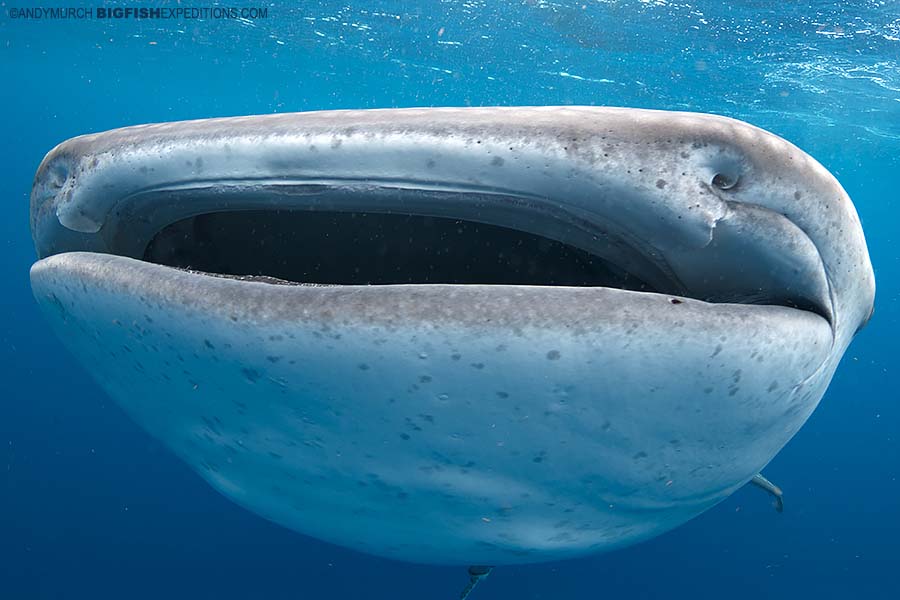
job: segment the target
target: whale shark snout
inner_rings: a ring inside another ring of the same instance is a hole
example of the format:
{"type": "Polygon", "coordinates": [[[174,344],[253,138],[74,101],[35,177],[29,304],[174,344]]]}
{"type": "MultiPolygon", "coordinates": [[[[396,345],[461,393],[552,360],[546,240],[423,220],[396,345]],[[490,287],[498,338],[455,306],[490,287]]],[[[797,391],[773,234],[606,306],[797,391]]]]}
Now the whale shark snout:
{"type": "Polygon", "coordinates": [[[742,122],[712,115],[585,107],[341,111],[220,119],[140,126],[74,138],[53,149],[38,169],[32,194],[31,228],[39,258],[31,273],[35,297],[64,342],[124,410],[221,492],[254,512],[298,531],[372,553],[420,562],[497,564],[549,560],[619,547],[662,533],[711,507],[752,478],[799,429],[820,400],[849,342],[871,314],[875,283],[859,219],[841,185],[814,159],[781,138],[742,122]]]}

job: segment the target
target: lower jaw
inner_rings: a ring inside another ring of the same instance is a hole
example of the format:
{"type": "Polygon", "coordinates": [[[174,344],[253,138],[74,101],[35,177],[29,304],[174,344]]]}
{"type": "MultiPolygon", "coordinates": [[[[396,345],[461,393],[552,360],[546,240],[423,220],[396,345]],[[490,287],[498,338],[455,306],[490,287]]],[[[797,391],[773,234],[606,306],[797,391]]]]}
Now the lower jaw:
{"type": "Polygon", "coordinates": [[[304,533],[364,551],[416,562],[497,564],[551,560],[630,544],[671,528],[715,504],[761,469],[801,426],[820,399],[831,374],[829,323],[812,313],[776,306],[715,305],[693,300],[610,288],[518,285],[463,285],[281,286],[200,275],[123,257],[71,252],[39,261],[31,271],[35,297],[62,339],[96,379],[136,422],[176,453],[219,491],[258,514],[304,533]]]}

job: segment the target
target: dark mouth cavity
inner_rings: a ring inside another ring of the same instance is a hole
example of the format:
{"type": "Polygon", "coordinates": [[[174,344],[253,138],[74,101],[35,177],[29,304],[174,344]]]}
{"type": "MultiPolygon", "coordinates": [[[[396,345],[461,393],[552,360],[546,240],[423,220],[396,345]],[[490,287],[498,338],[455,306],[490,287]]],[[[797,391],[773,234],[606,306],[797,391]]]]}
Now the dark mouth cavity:
{"type": "MultiPolygon", "coordinates": [[[[815,313],[830,321],[829,312],[799,291],[779,285],[748,285],[738,272],[710,273],[711,288],[687,290],[676,281],[657,276],[641,262],[639,252],[603,236],[592,237],[591,251],[549,237],[504,226],[451,217],[424,216],[404,213],[344,210],[274,209],[225,209],[183,218],[154,231],[145,247],[138,242],[136,254],[145,261],[206,275],[274,284],[315,285],[468,284],[600,287],[663,294],[675,305],[687,297],[714,303],[778,305],[815,313]],[[732,286],[719,285],[725,276],[732,286]],[[638,274],[633,266],[645,269],[638,274]]],[[[570,229],[556,230],[554,235],[569,235],[570,229]]]]}
{"type": "Polygon", "coordinates": [[[359,285],[398,284],[502,284],[564,286],[597,286],[649,292],[658,291],[632,273],[585,251],[545,237],[508,228],[452,218],[416,216],[408,214],[290,210],[243,210],[207,213],[183,219],[164,227],[152,238],[143,255],[144,261],[220,276],[280,283],[359,285]]]}

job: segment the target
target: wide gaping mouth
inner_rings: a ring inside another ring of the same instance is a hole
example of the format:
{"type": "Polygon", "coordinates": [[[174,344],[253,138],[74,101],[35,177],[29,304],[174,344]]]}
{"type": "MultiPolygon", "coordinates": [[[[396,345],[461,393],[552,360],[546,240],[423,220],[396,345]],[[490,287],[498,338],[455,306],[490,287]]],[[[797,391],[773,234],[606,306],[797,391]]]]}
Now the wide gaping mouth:
{"type": "MultiPolygon", "coordinates": [[[[325,113],[203,121],[118,130],[66,142],[51,153],[39,169],[32,195],[32,229],[40,257],[74,250],[112,254],[204,274],[274,283],[345,285],[440,284],[598,287],[737,305],[775,305],[812,312],[833,323],[832,292],[819,250],[806,232],[767,198],[772,186],[754,186],[754,166],[732,145],[696,141],[698,122],[651,142],[664,145],[663,162],[645,153],[646,142],[624,121],[616,146],[607,135],[620,125],[618,112],[590,111],[595,122],[585,122],[580,112],[522,111],[325,113]],[[552,127],[532,126],[529,116],[552,115],[552,127]],[[607,129],[599,127],[600,116],[611,119],[607,129]]],[[[709,128],[721,125],[710,117],[709,128]]]]}
{"type": "Polygon", "coordinates": [[[421,284],[567,286],[598,287],[668,295],[675,304],[685,297],[715,303],[777,305],[812,312],[829,320],[829,309],[806,292],[803,281],[785,286],[775,271],[784,266],[760,264],[769,257],[748,252],[744,240],[737,246],[727,237],[703,250],[689,279],[681,276],[654,246],[609,221],[580,219],[568,211],[501,195],[455,193],[430,194],[432,215],[403,210],[407,196],[420,197],[421,190],[390,190],[364,185],[317,189],[311,196],[308,190],[283,205],[260,208],[238,191],[228,194],[225,208],[178,218],[172,216],[197,203],[189,189],[169,192],[148,202],[135,203],[113,220],[115,231],[107,232],[108,250],[148,262],[191,271],[197,274],[276,284],[357,285],[421,284]],[[336,195],[344,198],[335,210],[332,199],[336,195]],[[152,211],[141,212],[140,206],[153,206],[152,211]]]}
{"type": "Polygon", "coordinates": [[[220,276],[280,283],[329,284],[336,285],[467,284],[575,286],[595,286],[649,292],[661,291],[622,266],[582,249],[541,235],[506,227],[453,218],[390,213],[287,210],[274,209],[213,212],[192,216],[165,226],[153,236],[142,255],[144,261],[220,276]]]}
{"type": "MultiPolygon", "coordinates": [[[[246,185],[191,189],[154,189],[123,201],[100,232],[102,251],[206,275],[277,284],[363,285],[421,284],[567,286],[597,287],[669,295],[673,304],[686,297],[712,303],[783,306],[811,312],[831,321],[830,307],[822,298],[817,277],[824,278],[819,257],[810,241],[783,217],[765,211],[764,217],[806,244],[806,254],[798,253],[799,259],[767,245],[767,236],[745,234],[742,208],[737,206],[711,230],[711,242],[687,255],[671,255],[620,222],[603,220],[602,215],[581,215],[543,200],[499,193],[388,188],[366,182],[303,187],[298,194],[295,186],[269,185],[246,192],[246,185]]],[[[78,241],[65,250],[94,250],[78,241]]]]}

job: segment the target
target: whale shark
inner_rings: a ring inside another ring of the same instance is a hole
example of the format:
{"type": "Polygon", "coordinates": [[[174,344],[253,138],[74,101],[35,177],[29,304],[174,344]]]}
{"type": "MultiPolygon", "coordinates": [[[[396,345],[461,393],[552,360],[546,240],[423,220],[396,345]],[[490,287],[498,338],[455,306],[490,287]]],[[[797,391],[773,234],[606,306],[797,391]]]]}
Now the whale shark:
{"type": "MultiPolygon", "coordinates": [[[[821,164],[787,140],[742,121],[708,114],[601,107],[490,107],[320,111],[142,125],[76,137],[52,149],[37,170],[31,196],[30,224],[38,260],[30,269],[34,297],[61,341],[122,410],[226,497],[256,514],[300,533],[367,553],[423,564],[493,565],[556,560],[620,548],[662,534],[699,515],[751,481],[781,498],[780,489],[758,474],[798,431],[819,403],[848,345],[873,314],[875,281],[860,220],[847,192],[821,164]]],[[[491,567],[471,567],[472,586],[491,567]]]]}

